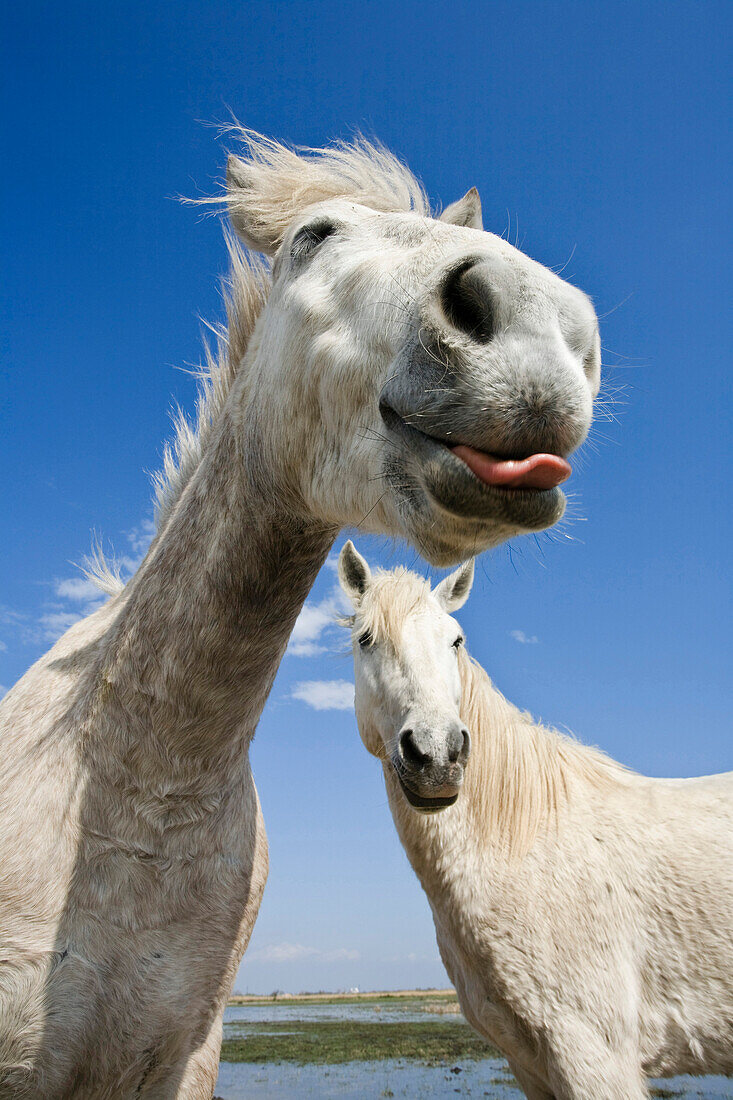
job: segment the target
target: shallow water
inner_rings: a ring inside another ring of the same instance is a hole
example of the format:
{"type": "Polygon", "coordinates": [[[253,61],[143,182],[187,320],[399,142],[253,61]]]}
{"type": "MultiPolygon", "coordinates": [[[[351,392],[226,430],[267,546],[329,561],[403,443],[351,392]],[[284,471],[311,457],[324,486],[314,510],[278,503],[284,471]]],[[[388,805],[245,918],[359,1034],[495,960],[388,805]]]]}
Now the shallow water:
{"type": "Polygon", "coordinates": [[[435,1098],[458,1095],[495,1098],[499,1100],[520,1100],[522,1093],[504,1082],[510,1080],[506,1065],[498,1060],[486,1060],[479,1063],[463,1062],[460,1067],[425,1066],[418,1063],[385,1060],[377,1062],[353,1062],[330,1066],[281,1064],[275,1065],[221,1064],[216,1094],[224,1100],[245,1100],[251,1098],[313,1100],[333,1097],[369,1100],[386,1097],[435,1098]],[[460,1073],[450,1072],[460,1068],[460,1073]]]}
{"type": "MultiPolygon", "coordinates": [[[[433,1100],[455,1096],[489,1097],[493,1100],[522,1100],[524,1094],[510,1083],[511,1077],[506,1064],[500,1060],[487,1059],[479,1063],[464,1061],[459,1067],[425,1066],[418,1063],[389,1061],[371,1062],[354,1062],[331,1066],[311,1065],[301,1066],[284,1063],[277,1065],[221,1064],[215,1095],[223,1100],[292,1100],[316,1100],[320,1098],[342,1097],[348,1100],[376,1100],[387,1097],[406,1097],[433,1100]],[[460,1067],[460,1074],[450,1071],[460,1067]]],[[[681,1100],[729,1100],[733,1095],[733,1083],[725,1078],[677,1078],[654,1083],[681,1100]]]]}
{"type": "MultiPolygon", "coordinates": [[[[428,1020],[433,1014],[426,1011],[421,1001],[408,1001],[403,1004],[391,1002],[374,1004],[367,1002],[342,1004],[338,1002],[329,1002],[300,1005],[291,1005],[281,1002],[262,1005],[231,1005],[225,1010],[224,1019],[225,1026],[276,1021],[324,1021],[395,1022],[402,1021],[411,1022],[428,1020]]],[[[455,1019],[460,1017],[450,1016],[455,1019]]]]}
{"type": "MultiPolygon", "coordinates": [[[[417,1097],[434,1100],[456,1096],[490,1097],[494,1100],[521,1100],[523,1095],[514,1082],[506,1063],[500,1059],[487,1058],[480,1061],[464,1059],[456,1064],[425,1065],[419,1062],[386,1059],[368,1062],[351,1062],[333,1065],[278,1063],[254,1064],[221,1062],[215,1095],[225,1100],[312,1100],[341,1097],[351,1100],[377,1100],[390,1097],[417,1097]]],[[[337,1002],[300,1005],[278,1004],[231,1006],[225,1011],[225,1037],[246,1034],[248,1025],[272,1022],[306,1022],[359,1021],[368,1023],[429,1020],[444,1021],[446,1017],[429,1012],[421,999],[402,1002],[341,1004],[337,1002]]],[[[733,1080],[717,1077],[694,1078],[680,1077],[651,1083],[679,1100],[733,1100],[733,1080]]],[[[463,1017],[449,1016],[453,1021],[463,1017]]]]}

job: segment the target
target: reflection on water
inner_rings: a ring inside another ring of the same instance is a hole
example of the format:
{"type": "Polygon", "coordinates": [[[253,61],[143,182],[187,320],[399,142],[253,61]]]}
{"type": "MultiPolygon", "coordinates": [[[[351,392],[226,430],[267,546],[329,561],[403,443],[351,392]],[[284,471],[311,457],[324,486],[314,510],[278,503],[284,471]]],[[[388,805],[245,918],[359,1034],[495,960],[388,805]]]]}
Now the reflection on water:
{"type": "Polygon", "coordinates": [[[355,1062],[330,1066],[264,1065],[222,1064],[215,1094],[226,1100],[243,1100],[251,1098],[312,1100],[334,1097],[367,1100],[388,1097],[424,1098],[428,1100],[458,1095],[495,1098],[499,1100],[521,1100],[522,1093],[506,1084],[509,1077],[506,1065],[499,1061],[488,1060],[477,1063],[462,1063],[460,1067],[425,1066],[418,1063],[385,1060],[377,1062],[355,1062]]]}
{"type": "MultiPolygon", "coordinates": [[[[457,1095],[490,1098],[494,1100],[522,1100],[523,1094],[516,1086],[505,1062],[498,1059],[462,1060],[457,1064],[424,1065],[418,1062],[386,1059],[380,1061],[322,1065],[221,1063],[215,1096],[228,1100],[311,1100],[336,1097],[353,1100],[380,1100],[390,1097],[404,1097],[436,1100],[457,1095]]],[[[337,1002],[293,1005],[282,1001],[264,1005],[230,1006],[225,1013],[225,1037],[247,1035],[247,1025],[274,1022],[321,1022],[352,1021],[368,1023],[411,1022],[442,1018],[432,1013],[420,999],[397,1002],[341,1004],[337,1002]]],[[[689,1100],[733,1100],[733,1081],[717,1077],[696,1078],[681,1077],[651,1083],[661,1090],[657,1095],[689,1100]]]]}

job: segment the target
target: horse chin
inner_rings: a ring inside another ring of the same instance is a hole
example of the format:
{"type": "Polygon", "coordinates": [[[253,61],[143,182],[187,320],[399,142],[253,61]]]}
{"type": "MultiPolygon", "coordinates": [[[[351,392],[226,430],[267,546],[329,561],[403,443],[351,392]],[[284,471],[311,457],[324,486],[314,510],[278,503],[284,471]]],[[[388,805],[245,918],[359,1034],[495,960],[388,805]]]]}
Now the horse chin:
{"type": "Polygon", "coordinates": [[[402,512],[410,526],[417,528],[415,542],[434,565],[446,565],[462,559],[467,546],[470,553],[490,548],[517,534],[536,532],[552,526],[561,518],[565,510],[566,498],[558,487],[546,489],[498,487],[484,484],[445,443],[411,426],[388,405],[383,402],[379,406],[383,422],[400,449],[390,453],[384,472],[402,501],[402,512]],[[427,546],[423,545],[421,526],[425,526],[427,546]]]}
{"type": "Polygon", "coordinates": [[[402,790],[408,802],[412,808],[423,814],[436,814],[456,803],[458,796],[458,792],[450,796],[428,797],[417,794],[406,785],[401,775],[395,770],[402,790]]]}

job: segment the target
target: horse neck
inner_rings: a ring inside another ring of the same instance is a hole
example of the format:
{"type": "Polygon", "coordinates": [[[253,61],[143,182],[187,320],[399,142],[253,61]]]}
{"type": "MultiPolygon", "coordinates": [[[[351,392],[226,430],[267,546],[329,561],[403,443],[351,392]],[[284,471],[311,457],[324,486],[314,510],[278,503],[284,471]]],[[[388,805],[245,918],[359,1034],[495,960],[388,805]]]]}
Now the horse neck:
{"type": "Polygon", "coordinates": [[[298,614],[337,533],[335,529],[292,507],[286,508],[278,471],[267,468],[255,426],[242,434],[235,394],[230,396],[201,461],[125,593],[123,608],[106,649],[102,674],[106,698],[125,711],[122,723],[163,743],[167,753],[225,758],[252,737],[298,614]]]}
{"type": "Polygon", "coordinates": [[[443,901],[462,891],[462,885],[465,881],[467,864],[475,864],[475,852],[480,841],[462,791],[454,806],[435,814],[426,815],[412,809],[408,804],[390,762],[383,761],[384,778],[390,807],[397,831],[406,854],[434,909],[440,908],[443,901]]]}

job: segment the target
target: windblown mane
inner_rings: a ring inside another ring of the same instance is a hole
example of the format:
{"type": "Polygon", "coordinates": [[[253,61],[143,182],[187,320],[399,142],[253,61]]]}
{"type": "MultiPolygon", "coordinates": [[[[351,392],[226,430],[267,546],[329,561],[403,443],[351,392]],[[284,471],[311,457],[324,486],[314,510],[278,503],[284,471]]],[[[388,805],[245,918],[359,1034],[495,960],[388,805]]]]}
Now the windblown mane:
{"type": "MultiPolygon", "coordinates": [[[[295,217],[310,205],[336,197],[346,197],[378,210],[413,210],[426,215],[430,213],[427,197],[417,178],[389,150],[358,137],[352,144],[336,143],[328,148],[295,150],[238,125],[227,130],[242,144],[244,156],[231,157],[226,194],[203,203],[227,204],[232,220],[236,223],[238,210],[246,205],[249,222],[262,225],[264,236],[282,236],[295,217]]],[[[230,231],[225,234],[231,267],[223,285],[227,325],[209,325],[215,339],[214,349],[205,344],[205,362],[200,374],[200,387],[193,424],[179,409],[174,422],[174,438],[165,446],[162,469],[154,475],[157,527],[161,529],[201,458],[212,424],[222,409],[245,355],[255,323],[267,300],[270,286],[269,268],[258,256],[242,245],[230,231]]]]}
{"type": "Polygon", "coordinates": [[[223,200],[228,205],[233,224],[237,224],[241,213],[255,239],[270,239],[276,247],[294,219],[310,206],[331,199],[344,198],[379,211],[392,212],[413,211],[424,216],[431,216],[429,202],[423,187],[408,167],[384,147],[358,136],[350,143],[338,142],[321,149],[305,148],[292,149],[236,124],[228,130],[242,144],[244,156],[231,156],[228,165],[227,193],[223,200]]]}
{"type": "Polygon", "coordinates": [[[213,424],[223,408],[230,390],[243,362],[252,332],[269,293],[269,268],[263,261],[243,247],[231,233],[227,232],[225,237],[230,263],[229,274],[222,282],[227,325],[208,324],[214,338],[214,347],[204,342],[204,363],[198,374],[199,386],[193,423],[179,408],[175,414],[173,438],[164,447],[162,468],[153,475],[157,530],[162,528],[200,461],[213,424]]]}
{"type": "Polygon", "coordinates": [[[472,733],[472,751],[465,773],[463,794],[479,828],[487,835],[502,840],[508,855],[521,855],[529,850],[541,826],[553,820],[566,802],[569,785],[575,777],[601,791],[633,774],[600,750],[584,745],[557,731],[534,723],[530,716],[509,703],[494,686],[484,669],[463,649],[458,652],[462,688],[461,717],[472,733]]]}
{"type": "MultiPolygon", "coordinates": [[[[410,170],[385,148],[357,136],[353,143],[338,142],[324,149],[293,149],[237,125],[227,130],[242,144],[242,155],[231,157],[226,193],[220,197],[195,201],[204,203],[227,204],[234,224],[245,207],[250,224],[262,226],[263,236],[280,239],[294,218],[310,205],[341,196],[381,211],[414,211],[429,217],[430,209],[425,191],[410,170]]],[[[270,287],[269,265],[228,231],[225,235],[230,263],[229,274],[222,282],[227,324],[209,324],[214,337],[213,346],[205,342],[194,417],[190,420],[180,408],[175,412],[173,437],[164,447],[162,468],[153,475],[157,531],[162,529],[200,461],[213,426],[224,405],[244,359],[255,324],[267,300],[270,287]]],[[[115,564],[107,561],[100,546],[94,548],[84,571],[104,591],[113,596],[125,587],[115,564]]]]}
{"type": "MultiPolygon", "coordinates": [[[[230,263],[228,274],[221,282],[226,315],[226,324],[207,323],[214,338],[213,347],[208,341],[204,341],[204,362],[197,374],[199,384],[193,421],[178,407],[173,420],[173,438],[164,444],[162,468],[152,475],[154,494],[156,531],[162,529],[199,463],[214,423],[223,408],[232,385],[242,365],[255,324],[268,296],[270,284],[268,264],[246,249],[228,230],[225,237],[230,263]]],[[[85,562],[82,572],[109,596],[117,595],[125,586],[117,562],[107,560],[101,544],[97,542],[85,562]]]]}

